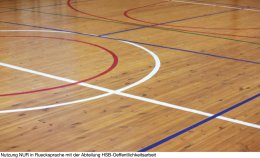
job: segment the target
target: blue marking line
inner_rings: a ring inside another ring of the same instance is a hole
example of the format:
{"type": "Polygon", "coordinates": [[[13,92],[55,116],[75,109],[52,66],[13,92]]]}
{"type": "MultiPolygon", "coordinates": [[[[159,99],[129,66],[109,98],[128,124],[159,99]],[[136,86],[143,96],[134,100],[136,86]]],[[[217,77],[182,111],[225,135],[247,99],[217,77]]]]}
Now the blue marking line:
{"type": "Polygon", "coordinates": [[[142,149],[137,152],[145,152],[162,144],[166,142],[183,134],[191,130],[208,122],[224,114],[241,106],[257,98],[258,97],[260,97],[260,93],[258,94],[253,96],[245,100],[230,107],[216,114],[201,121],[186,128],[178,132],[163,139],[142,149]]]}
{"type": "Polygon", "coordinates": [[[202,15],[193,17],[186,18],[177,20],[173,20],[161,23],[151,25],[143,26],[135,28],[124,30],[113,32],[108,33],[100,35],[101,36],[103,36],[115,34],[126,32],[133,31],[133,30],[137,30],[145,28],[148,28],[160,25],[164,25],[165,24],[178,22],[183,21],[194,19],[204,17],[215,15],[221,14],[229,12],[235,11],[238,9],[234,9],[230,10],[219,12],[207,14],[202,15]]]}
{"type": "Polygon", "coordinates": [[[185,49],[171,47],[159,45],[146,43],[134,41],[124,39],[108,37],[106,36],[100,36],[93,34],[84,33],[72,31],[66,30],[64,30],[52,28],[41,26],[37,26],[26,24],[21,24],[12,22],[0,21],[2,23],[17,25],[30,27],[44,29],[56,31],[60,31],[65,32],[82,35],[87,36],[96,37],[113,40],[118,41],[123,41],[130,42],[134,43],[139,44],[150,46],[167,49],[171,50],[175,50],[189,53],[201,55],[213,57],[225,59],[242,62],[254,64],[260,64],[260,62],[247,60],[240,59],[223,56],[206,53],[189,50],[185,50],[185,49]]]}

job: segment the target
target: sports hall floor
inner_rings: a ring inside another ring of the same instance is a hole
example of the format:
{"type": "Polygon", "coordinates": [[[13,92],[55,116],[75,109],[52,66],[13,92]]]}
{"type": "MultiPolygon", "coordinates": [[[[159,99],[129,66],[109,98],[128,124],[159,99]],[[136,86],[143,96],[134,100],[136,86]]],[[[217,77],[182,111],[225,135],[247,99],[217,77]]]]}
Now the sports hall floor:
{"type": "Polygon", "coordinates": [[[0,151],[115,151],[147,151],[151,152],[170,151],[260,151],[260,0],[254,0],[0,0],[0,105],[0,151]]]}

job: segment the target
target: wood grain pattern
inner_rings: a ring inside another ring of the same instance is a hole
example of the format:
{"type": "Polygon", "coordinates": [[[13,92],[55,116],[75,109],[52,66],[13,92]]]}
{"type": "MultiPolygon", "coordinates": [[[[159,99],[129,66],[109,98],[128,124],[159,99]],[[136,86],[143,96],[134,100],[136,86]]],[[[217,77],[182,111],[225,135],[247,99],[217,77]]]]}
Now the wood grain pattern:
{"type": "MultiPolygon", "coordinates": [[[[160,57],[161,65],[159,72],[151,79],[124,92],[131,94],[215,114],[260,92],[260,38],[235,37],[202,33],[195,33],[198,29],[191,29],[183,32],[167,26],[160,25],[156,27],[148,27],[109,35],[109,37],[124,39],[144,43],[153,44],[161,46],[142,45],[160,57]],[[171,47],[175,49],[163,48],[159,46],[171,47]],[[244,62],[240,60],[253,61],[244,62]]],[[[0,114],[0,151],[137,151],[208,117],[113,94],[104,98],[87,102],[49,109],[12,113],[0,114]]],[[[72,34],[33,32],[0,32],[0,62],[14,65],[78,81],[92,76],[104,70],[114,62],[111,56],[99,48],[84,44],[70,41],[29,37],[25,36],[34,36],[55,37],[85,41],[99,45],[115,52],[119,59],[117,67],[108,73],[86,83],[116,90],[131,84],[139,80],[151,72],[155,64],[153,59],[148,53],[141,49],[117,40],[72,34]],[[2,37],[4,36],[23,36],[25,37],[2,37]]],[[[141,27],[149,24],[131,20],[123,15],[125,10],[160,2],[159,0],[110,0],[72,1],[72,5],[80,11],[105,17],[109,19],[95,17],[78,12],[68,7],[65,0],[16,0],[12,1],[2,0],[0,4],[0,30],[37,30],[41,28],[11,24],[6,22],[46,27],[98,35],[141,27]]],[[[215,29],[200,31],[238,35],[256,36],[260,37],[260,12],[237,10],[219,14],[202,17],[196,16],[231,10],[227,8],[178,3],[172,1],[132,11],[131,15],[136,18],[154,23],[185,19],[181,21],[169,23],[169,25],[204,27],[227,28],[227,30],[215,29]],[[259,28],[258,29],[231,30],[238,28],[259,28]],[[192,19],[186,18],[197,17],[192,19]]],[[[155,148],[150,151],[260,151],[260,136],[259,129],[217,119],[213,120],[155,148]]],[[[37,93],[13,96],[0,97],[0,110],[36,107],[46,105],[62,103],[103,94],[104,92],[78,85],[70,87],[37,93]]],[[[33,90],[67,84],[64,82],[0,66],[0,94],[33,90]]],[[[224,115],[226,117],[260,125],[260,97],[224,115]]],[[[219,3],[230,5],[260,8],[260,2],[256,0],[202,0],[203,3],[219,3]]]]}

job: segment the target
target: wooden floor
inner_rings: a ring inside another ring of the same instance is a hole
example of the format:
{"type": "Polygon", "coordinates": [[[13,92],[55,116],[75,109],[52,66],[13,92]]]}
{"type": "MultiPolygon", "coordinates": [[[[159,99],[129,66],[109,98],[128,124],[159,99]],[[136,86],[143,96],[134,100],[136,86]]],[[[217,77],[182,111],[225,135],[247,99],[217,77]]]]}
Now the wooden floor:
{"type": "Polygon", "coordinates": [[[260,0],[252,0],[126,0],[0,0],[0,7],[0,106],[0,151],[151,151],[260,151],[260,0]]]}

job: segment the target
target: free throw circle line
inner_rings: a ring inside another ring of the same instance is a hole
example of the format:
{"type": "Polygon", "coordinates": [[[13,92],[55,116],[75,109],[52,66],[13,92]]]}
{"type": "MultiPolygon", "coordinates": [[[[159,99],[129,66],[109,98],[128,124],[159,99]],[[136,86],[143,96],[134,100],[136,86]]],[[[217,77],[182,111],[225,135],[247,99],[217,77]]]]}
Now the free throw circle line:
{"type": "MultiPolygon", "coordinates": [[[[100,95],[92,97],[74,101],[63,103],[50,105],[38,107],[28,108],[22,109],[8,110],[0,111],[0,113],[4,113],[21,112],[28,111],[45,109],[74,104],[79,103],[81,103],[93,100],[98,99],[114,94],[142,101],[162,106],[180,110],[205,116],[209,117],[213,116],[213,114],[193,109],[180,106],[160,101],[143,97],[138,96],[121,92],[117,90],[113,90],[98,86],[85,83],[80,83],[79,85],[90,88],[102,91],[107,93],[100,95]]],[[[219,116],[218,119],[224,120],[230,122],[247,126],[255,128],[260,129],[260,125],[255,124],[246,122],[239,120],[228,118],[223,116],[219,116]]],[[[43,76],[47,77],[62,81],[69,82],[76,82],[76,81],[60,77],[47,74],[43,76]]],[[[0,65],[8,67],[15,69],[20,69],[20,67],[10,65],[6,64],[0,63],[0,65]]],[[[24,71],[35,74],[42,75],[42,73],[33,71],[34,70],[27,70],[23,68],[24,71]]]]}
{"type": "Polygon", "coordinates": [[[65,88],[76,85],[76,84],[89,81],[95,79],[104,75],[108,73],[114,69],[117,66],[118,62],[118,58],[116,54],[112,51],[102,46],[92,43],[74,39],[66,38],[55,37],[47,36],[20,36],[14,35],[16,36],[0,36],[0,38],[38,38],[47,39],[62,40],[67,41],[80,43],[85,45],[85,44],[93,46],[102,50],[107,53],[113,58],[113,62],[112,63],[109,67],[95,75],[85,79],[80,80],[80,81],[68,84],[50,87],[32,90],[26,91],[14,92],[10,93],[0,94],[0,97],[10,96],[14,96],[28,94],[36,93],[41,92],[54,90],[62,88],[65,88]]]}
{"type": "MultiPolygon", "coordinates": [[[[158,56],[156,54],[149,50],[137,44],[129,42],[123,41],[119,41],[133,46],[134,46],[143,50],[153,57],[155,64],[155,65],[153,69],[150,73],[140,80],[127,86],[126,86],[115,91],[100,87],[91,85],[86,83],[80,83],[77,85],[89,86],[87,87],[106,92],[109,92],[106,94],[104,94],[88,98],[67,102],[49,105],[38,106],[36,107],[26,108],[7,110],[1,110],[0,113],[7,113],[20,112],[38,110],[47,109],[51,108],[64,106],[79,103],[86,102],[92,100],[98,99],[109,95],[115,94],[115,92],[121,92],[136,86],[148,80],[154,76],[158,71],[160,67],[160,60],[158,56]]],[[[72,83],[79,82],[74,80],[73,80],[44,73],[24,68],[9,64],[0,62],[0,66],[8,67],[14,69],[34,74],[54,79],[66,82],[72,83]]],[[[64,33],[68,34],[69,32],[58,31],[40,30],[1,30],[0,32],[35,32],[56,33],[64,33]]],[[[72,34],[74,33],[69,33],[72,34]]]]}
{"type": "MultiPolygon", "coordinates": [[[[20,109],[8,110],[4,110],[0,111],[0,115],[2,113],[8,113],[21,112],[37,110],[52,108],[56,107],[69,105],[79,103],[81,103],[93,100],[102,98],[110,95],[115,94],[142,101],[162,106],[180,110],[183,111],[209,117],[214,115],[213,114],[201,111],[194,109],[184,107],[156,100],[138,96],[121,92],[120,92],[102,87],[85,83],[80,83],[79,85],[87,87],[106,92],[108,93],[92,97],[74,101],[63,103],[44,106],[38,107],[20,109]]],[[[230,118],[222,116],[217,117],[217,120],[218,119],[238,124],[254,128],[260,129],[260,125],[255,124],[243,121],[230,118]]],[[[154,71],[158,71],[160,66],[160,59],[157,63],[155,59],[155,66],[153,70],[147,76],[158,73],[154,71]]],[[[76,81],[55,76],[47,74],[50,78],[62,80],[66,82],[76,82],[76,81]]],[[[158,56],[151,51],[148,52],[151,53],[159,59],[158,56]]],[[[126,42],[127,41],[117,40],[122,42],[126,42]]],[[[137,45],[137,44],[130,42],[133,45],[137,45]]],[[[0,63],[0,67],[2,64],[2,67],[4,63],[0,63]]],[[[145,48],[140,45],[138,45],[142,48],[145,48]]],[[[152,77],[154,76],[150,76],[149,79],[152,77]]],[[[130,86],[133,84],[129,85],[130,86]]]]}

